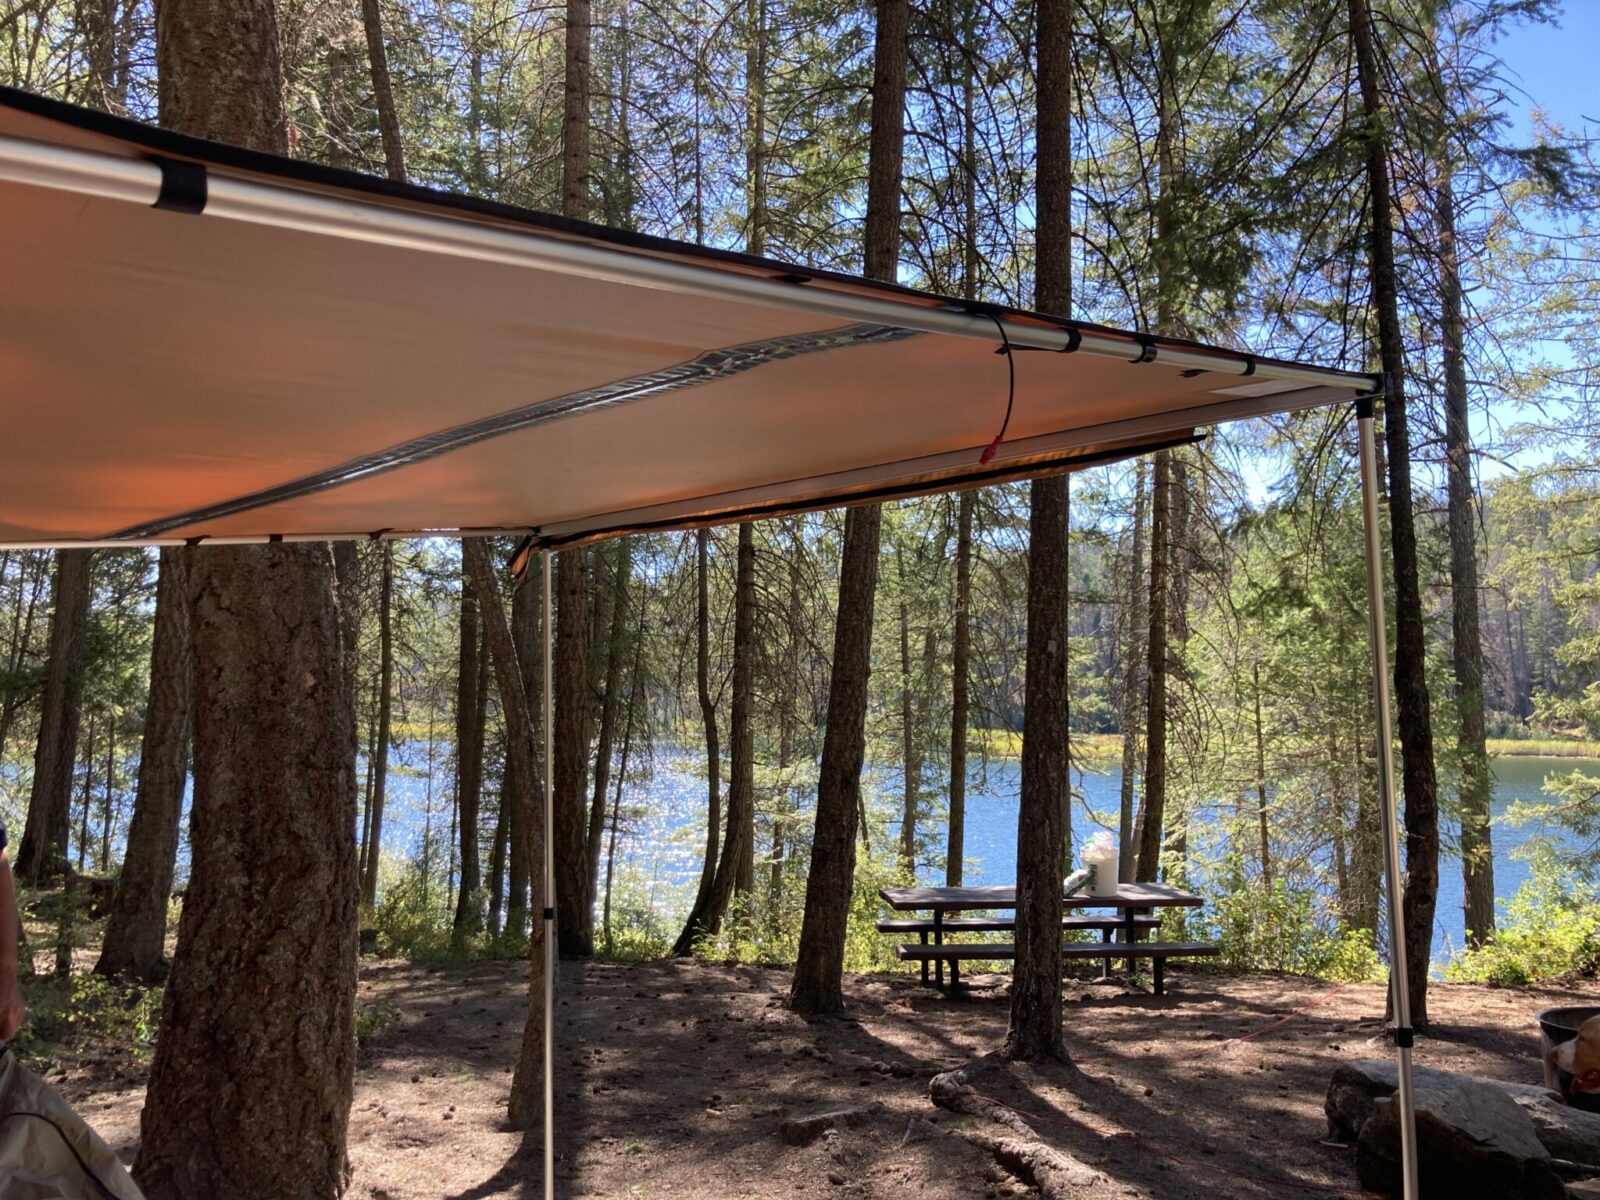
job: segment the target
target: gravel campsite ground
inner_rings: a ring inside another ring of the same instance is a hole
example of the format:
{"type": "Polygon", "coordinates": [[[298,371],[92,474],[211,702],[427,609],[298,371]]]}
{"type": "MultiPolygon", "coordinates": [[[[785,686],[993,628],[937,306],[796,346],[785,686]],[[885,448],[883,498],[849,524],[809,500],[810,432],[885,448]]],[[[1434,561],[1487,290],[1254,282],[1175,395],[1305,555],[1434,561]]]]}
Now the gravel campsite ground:
{"type": "MultiPolygon", "coordinates": [[[[785,1010],[787,971],[677,962],[563,964],[558,1003],[559,1194],[565,1197],[1015,1197],[1029,1190],[958,1134],[971,1119],[938,1109],[929,1100],[930,1078],[995,1050],[1007,1025],[1006,976],[977,974],[967,995],[953,1000],[906,977],[848,977],[846,1016],[810,1022],[785,1010]],[[779,1131],[786,1118],[833,1107],[876,1103],[883,1108],[805,1145],[789,1145],[779,1131]]],[[[1106,1196],[1163,1199],[1358,1195],[1351,1150],[1324,1142],[1323,1095],[1334,1064],[1385,1055],[1382,988],[1287,977],[1176,970],[1161,999],[1120,983],[1069,983],[1065,1028],[1075,1067],[1017,1067],[985,1075],[992,1097],[1022,1114],[1043,1139],[1107,1175],[1106,1196]]],[[[364,963],[360,993],[365,1027],[349,1133],[352,1196],[366,1200],[531,1198],[537,1196],[538,1142],[506,1129],[505,1105],[526,1002],[526,971],[518,962],[439,965],[364,963]]],[[[1595,986],[1521,991],[1440,984],[1429,995],[1437,1033],[1419,1044],[1420,1063],[1511,1080],[1540,1082],[1535,1009],[1594,1000],[1595,986]]],[[[136,1149],[143,1074],[109,1046],[105,1053],[63,1063],[53,1079],[129,1162],[136,1149]]]]}

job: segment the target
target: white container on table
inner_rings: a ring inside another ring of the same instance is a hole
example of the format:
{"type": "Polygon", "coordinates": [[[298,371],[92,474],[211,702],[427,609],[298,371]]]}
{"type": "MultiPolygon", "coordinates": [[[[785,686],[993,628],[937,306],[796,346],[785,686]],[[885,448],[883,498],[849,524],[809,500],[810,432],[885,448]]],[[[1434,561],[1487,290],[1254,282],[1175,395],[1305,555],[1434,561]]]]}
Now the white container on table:
{"type": "Polygon", "coordinates": [[[1094,835],[1080,850],[1080,863],[1092,873],[1088,888],[1088,895],[1104,898],[1117,896],[1118,890],[1118,853],[1116,847],[1112,844],[1110,834],[1103,831],[1094,835]]]}

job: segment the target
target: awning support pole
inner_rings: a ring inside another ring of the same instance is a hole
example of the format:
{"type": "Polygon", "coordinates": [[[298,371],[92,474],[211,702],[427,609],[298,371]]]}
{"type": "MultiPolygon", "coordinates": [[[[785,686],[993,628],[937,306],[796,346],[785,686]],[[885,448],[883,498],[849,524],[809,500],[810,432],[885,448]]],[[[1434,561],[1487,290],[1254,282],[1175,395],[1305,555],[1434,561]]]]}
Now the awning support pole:
{"type": "Polygon", "coordinates": [[[1411,1054],[1413,1032],[1411,1028],[1398,827],[1393,757],[1393,737],[1376,460],[1374,396],[1356,399],[1369,616],[1369,643],[1371,652],[1383,834],[1390,962],[1389,977],[1395,1029],[1403,1188],[1404,1200],[1418,1200],[1419,1190],[1411,1054]]]}
{"type": "Polygon", "coordinates": [[[544,1092],[543,1113],[543,1194],[546,1200],[555,1200],[554,1150],[554,989],[556,966],[557,933],[555,916],[556,902],[553,863],[553,712],[552,591],[551,552],[545,549],[542,553],[541,621],[543,648],[542,664],[543,676],[541,724],[543,740],[543,864],[544,904],[542,912],[543,932],[543,1073],[544,1092]]]}

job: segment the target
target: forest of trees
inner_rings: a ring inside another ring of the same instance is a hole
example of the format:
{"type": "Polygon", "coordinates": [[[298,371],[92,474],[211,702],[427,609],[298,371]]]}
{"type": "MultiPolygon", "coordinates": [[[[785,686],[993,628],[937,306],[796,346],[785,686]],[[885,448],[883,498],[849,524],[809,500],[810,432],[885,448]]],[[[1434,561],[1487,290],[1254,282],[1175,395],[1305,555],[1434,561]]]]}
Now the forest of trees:
{"type": "MultiPolygon", "coordinates": [[[[25,882],[121,874],[100,969],[161,978],[173,880],[188,886],[147,1114],[141,1178],[153,1197],[205,1191],[164,1154],[229,1063],[199,1069],[202,1012],[239,1003],[208,963],[283,953],[232,922],[241,889],[225,873],[247,855],[250,901],[286,913],[277,869],[297,876],[292,937],[330,1047],[351,1018],[357,922],[375,923],[394,949],[537,954],[539,793],[552,774],[561,954],[729,952],[798,963],[794,1003],[834,1008],[847,938],[881,878],[962,879],[965,796],[982,762],[1021,753],[1021,801],[1044,857],[1018,870],[1049,880],[1087,828],[1061,800],[1069,769],[1122,768],[1117,832],[1126,877],[1188,879],[1204,821],[1230,831],[1208,878],[1231,897],[1327,896],[1325,909],[1292,909],[1333,937],[1375,944],[1381,853],[1353,418],[1334,409],[1221,429],[1203,443],[1066,477],[697,532],[639,535],[558,555],[554,574],[555,728],[550,762],[522,716],[541,705],[539,571],[510,593],[511,542],[424,540],[327,547],[0,554],[0,797],[25,882]],[[688,754],[704,786],[698,886],[679,926],[661,937],[622,868],[666,753],[688,754]],[[427,779],[423,833],[396,847],[392,796],[401,773],[427,779]],[[323,861],[284,863],[284,823],[328,831],[323,861]],[[261,790],[237,771],[246,762],[304,764],[261,790]],[[283,690],[305,670],[329,674],[313,703],[283,690]],[[862,763],[885,767],[892,791],[861,794],[862,763]]],[[[230,0],[219,18],[183,2],[14,0],[0,16],[0,82],[207,136],[619,226],[1011,305],[1388,375],[1381,412],[1415,1005],[1422,1025],[1441,835],[1459,855],[1470,938],[1494,936],[1491,739],[1577,748],[1600,740],[1600,441],[1596,169],[1584,131],[1522,118],[1495,46],[1509,26],[1560,17],[1545,0],[1155,0],[691,1],[664,4],[230,0]]],[[[349,1056],[329,1051],[315,1063],[286,1061],[246,1095],[271,1108],[298,1071],[348,1099],[349,1056]]],[[[1600,784],[1580,771],[1557,785],[1562,827],[1600,838],[1600,784]]],[[[335,1178],[315,1105],[275,1123],[275,1136],[323,1148],[293,1170],[335,1178]]],[[[259,1132],[226,1151],[273,1179],[259,1132]]],[[[519,1066],[512,1119],[531,1120],[538,1085],[519,1066]]],[[[1553,866],[1594,885],[1589,855],[1568,853],[1553,866]]]]}

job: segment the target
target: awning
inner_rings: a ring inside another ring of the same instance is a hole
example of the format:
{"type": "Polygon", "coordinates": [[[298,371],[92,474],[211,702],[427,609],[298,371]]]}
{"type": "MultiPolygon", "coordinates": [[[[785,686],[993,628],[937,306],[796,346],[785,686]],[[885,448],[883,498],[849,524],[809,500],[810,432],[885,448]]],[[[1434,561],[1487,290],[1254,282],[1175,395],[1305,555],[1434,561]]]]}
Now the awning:
{"type": "Polygon", "coordinates": [[[0,88],[0,384],[8,425],[0,450],[0,545],[49,545],[360,537],[469,531],[526,531],[548,547],[635,529],[683,527],[1022,477],[1181,442],[1219,421],[1322,405],[1372,391],[1374,378],[933,296],[889,285],[613,230],[231,148],[0,88]],[[1005,420],[1014,368],[1014,411],[993,459],[982,460],[1005,420]]]}

